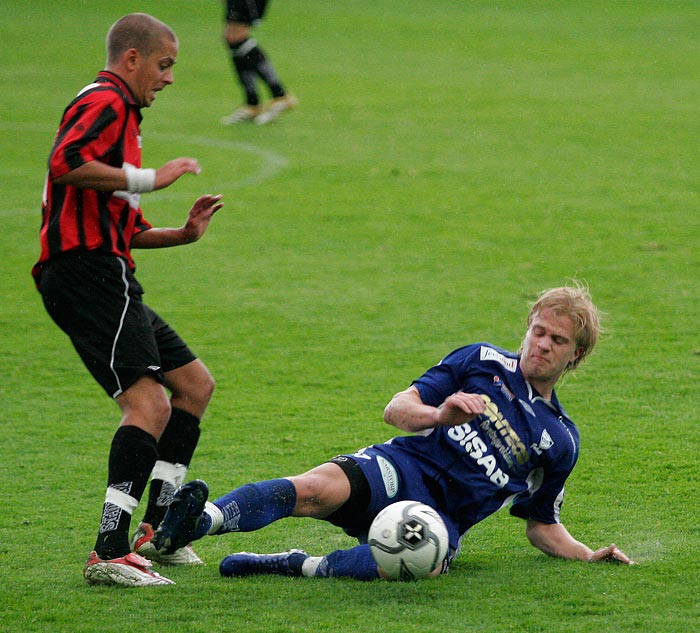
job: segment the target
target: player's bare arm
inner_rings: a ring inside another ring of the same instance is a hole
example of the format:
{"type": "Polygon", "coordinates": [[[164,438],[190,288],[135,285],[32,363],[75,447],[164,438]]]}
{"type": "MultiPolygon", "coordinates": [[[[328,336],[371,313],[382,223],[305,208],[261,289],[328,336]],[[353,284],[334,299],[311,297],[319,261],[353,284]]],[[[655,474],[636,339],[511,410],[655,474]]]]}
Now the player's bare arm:
{"type": "Polygon", "coordinates": [[[527,521],[526,534],[531,544],[546,554],[552,556],[588,562],[615,562],[625,564],[634,564],[632,560],[614,544],[595,551],[586,545],[575,539],[562,524],[547,524],[532,520],[527,521]]]}
{"type": "Polygon", "coordinates": [[[396,394],[385,408],[384,415],[385,422],[406,432],[419,432],[437,426],[453,426],[469,422],[485,411],[485,401],[477,394],[471,394],[459,392],[448,397],[440,407],[434,407],[423,403],[416,387],[412,386],[407,389],[396,394]]]}
{"type": "Polygon", "coordinates": [[[105,163],[98,161],[90,161],[60,176],[53,179],[54,183],[73,186],[84,189],[91,189],[101,191],[115,191],[126,190],[127,184],[126,173],[123,169],[111,166],[105,163]]]}
{"type": "Polygon", "coordinates": [[[148,170],[131,167],[126,169],[114,167],[99,161],[89,161],[67,173],[53,179],[57,184],[69,185],[85,189],[92,189],[102,191],[126,191],[143,192],[162,189],[170,185],[186,173],[191,173],[197,175],[201,172],[198,162],[192,158],[181,157],[170,161],[157,170],[148,170]],[[139,183],[144,176],[148,175],[148,185],[137,189],[130,187],[129,174],[139,183]]]}
{"type": "Polygon", "coordinates": [[[131,242],[131,248],[162,248],[187,244],[198,241],[206,231],[213,216],[223,206],[221,194],[214,195],[206,194],[197,199],[189,212],[188,217],[184,225],[179,228],[151,228],[136,235],[131,242]]]}

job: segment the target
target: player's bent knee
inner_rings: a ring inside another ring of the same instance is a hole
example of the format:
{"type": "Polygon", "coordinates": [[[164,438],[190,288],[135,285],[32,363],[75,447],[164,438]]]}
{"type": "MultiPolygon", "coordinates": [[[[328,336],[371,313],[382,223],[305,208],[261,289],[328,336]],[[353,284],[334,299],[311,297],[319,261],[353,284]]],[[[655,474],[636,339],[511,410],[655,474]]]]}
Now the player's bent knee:
{"type": "Polygon", "coordinates": [[[146,431],[158,439],[166,427],[171,414],[171,405],[164,391],[160,393],[146,393],[133,391],[129,389],[116,399],[122,412],[122,425],[131,425],[136,426],[146,431]]]}
{"type": "Polygon", "coordinates": [[[325,487],[323,480],[313,475],[304,475],[290,478],[295,487],[297,495],[297,505],[312,506],[317,506],[323,503],[325,487]]]}
{"type": "Polygon", "coordinates": [[[197,384],[198,398],[201,401],[207,403],[210,401],[215,389],[216,385],[215,381],[213,377],[205,367],[202,377],[202,381],[197,384]]]}
{"type": "Polygon", "coordinates": [[[174,403],[200,417],[203,413],[212,397],[216,385],[213,377],[204,363],[197,359],[182,367],[166,372],[166,384],[171,391],[174,403]]]}
{"type": "Polygon", "coordinates": [[[289,478],[295,486],[297,497],[294,516],[304,516],[316,518],[322,518],[333,512],[346,501],[347,496],[336,484],[333,480],[321,475],[311,472],[303,475],[289,478]]]}
{"type": "Polygon", "coordinates": [[[247,24],[232,22],[228,22],[225,29],[224,38],[228,45],[232,47],[238,46],[250,36],[250,28],[247,24]]]}

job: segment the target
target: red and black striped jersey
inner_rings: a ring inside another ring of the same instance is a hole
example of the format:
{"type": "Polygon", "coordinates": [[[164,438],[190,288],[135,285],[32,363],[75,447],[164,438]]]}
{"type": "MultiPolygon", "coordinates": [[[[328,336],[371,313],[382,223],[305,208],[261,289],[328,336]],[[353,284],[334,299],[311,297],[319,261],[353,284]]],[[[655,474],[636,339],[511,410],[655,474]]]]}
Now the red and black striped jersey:
{"type": "Polygon", "coordinates": [[[100,161],[120,169],[126,163],[141,168],[140,109],[129,87],[116,74],[102,70],[93,83],[83,88],[65,110],[49,156],[42,206],[42,222],[40,236],[41,254],[31,273],[37,281],[43,264],[56,256],[69,251],[90,251],[124,258],[131,269],[135,268],[130,249],[131,240],[137,234],[152,227],[142,215],[139,195],[123,191],[106,192],[55,183],[54,179],[90,161],[100,161]]]}

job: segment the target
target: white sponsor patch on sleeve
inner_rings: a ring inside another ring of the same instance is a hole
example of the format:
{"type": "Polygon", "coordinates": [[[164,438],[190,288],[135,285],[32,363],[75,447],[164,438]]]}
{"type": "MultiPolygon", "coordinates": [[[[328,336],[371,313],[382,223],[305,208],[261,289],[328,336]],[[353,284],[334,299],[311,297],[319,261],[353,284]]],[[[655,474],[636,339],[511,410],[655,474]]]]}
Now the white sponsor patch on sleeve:
{"type": "Polygon", "coordinates": [[[398,474],[393,465],[387,460],[380,456],[377,456],[377,461],[388,498],[394,498],[398,492],[399,484],[398,474]]]}
{"type": "Polygon", "coordinates": [[[484,361],[489,360],[497,362],[510,372],[515,372],[517,367],[517,359],[513,358],[509,358],[489,347],[481,346],[480,351],[480,360],[484,361]]]}

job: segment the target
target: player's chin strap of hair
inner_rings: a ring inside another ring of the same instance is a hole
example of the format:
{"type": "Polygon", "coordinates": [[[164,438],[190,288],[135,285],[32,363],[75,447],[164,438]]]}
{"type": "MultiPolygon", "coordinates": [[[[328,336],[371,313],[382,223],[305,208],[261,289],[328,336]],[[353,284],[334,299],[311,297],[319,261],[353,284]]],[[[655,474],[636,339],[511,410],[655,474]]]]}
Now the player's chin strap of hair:
{"type": "Polygon", "coordinates": [[[126,174],[127,190],[132,193],[144,193],[153,191],[155,186],[156,170],[151,169],[138,168],[124,162],[123,168],[126,174]]]}

